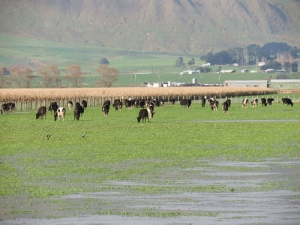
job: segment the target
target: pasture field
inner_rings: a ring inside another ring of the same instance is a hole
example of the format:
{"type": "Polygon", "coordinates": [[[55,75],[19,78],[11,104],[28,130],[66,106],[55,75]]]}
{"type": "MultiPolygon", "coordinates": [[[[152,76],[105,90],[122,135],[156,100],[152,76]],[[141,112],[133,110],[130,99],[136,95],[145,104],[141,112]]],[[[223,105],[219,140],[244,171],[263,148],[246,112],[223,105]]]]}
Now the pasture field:
{"type": "Polygon", "coordinates": [[[265,223],[272,222],[279,223],[299,221],[300,172],[300,128],[300,108],[297,102],[293,107],[275,103],[270,107],[242,108],[240,104],[232,104],[228,114],[223,114],[222,109],[213,112],[207,107],[202,107],[197,101],[193,101],[189,109],[180,106],[177,101],[173,107],[167,102],[164,107],[156,108],[154,118],[148,123],[137,123],[138,108],[116,111],[111,107],[109,114],[106,118],[99,107],[88,107],[79,121],[75,121],[71,110],[67,110],[66,120],[54,122],[53,117],[48,111],[46,120],[35,119],[36,110],[18,111],[0,116],[1,129],[0,134],[0,224],[44,224],[58,224],[62,217],[74,224],[84,224],[84,217],[92,223],[88,216],[95,216],[102,221],[127,224],[131,224],[138,218],[155,221],[159,224],[178,221],[205,221],[209,224],[220,224],[225,221],[234,224],[265,223]],[[48,141],[45,134],[52,134],[48,141]]]}

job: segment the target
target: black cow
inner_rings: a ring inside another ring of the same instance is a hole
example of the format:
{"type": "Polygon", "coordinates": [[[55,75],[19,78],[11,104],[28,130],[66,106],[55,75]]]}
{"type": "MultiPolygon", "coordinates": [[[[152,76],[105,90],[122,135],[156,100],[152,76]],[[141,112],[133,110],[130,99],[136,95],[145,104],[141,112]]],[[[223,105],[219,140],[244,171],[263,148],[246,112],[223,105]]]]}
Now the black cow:
{"type": "Polygon", "coordinates": [[[263,106],[267,106],[267,103],[266,98],[261,98],[262,107],[263,106]]]}
{"type": "Polygon", "coordinates": [[[248,106],[248,102],[249,102],[247,98],[245,99],[243,99],[242,104],[242,108],[246,108],[248,106]]]}
{"type": "Polygon", "coordinates": [[[81,104],[82,102],[82,106],[85,110],[87,107],[87,101],[86,100],[82,100],[81,104]]]}
{"type": "Polygon", "coordinates": [[[78,107],[75,107],[74,114],[74,121],[75,119],[78,120],[80,119],[81,110],[83,110],[80,108],[83,108],[79,105],[78,107]]]}
{"type": "Polygon", "coordinates": [[[202,96],[201,101],[201,106],[204,107],[205,107],[206,101],[207,96],[206,98],[206,96],[202,96]]]}
{"type": "Polygon", "coordinates": [[[132,99],[124,99],[124,104],[126,108],[132,108],[133,104],[134,104],[134,100],[132,99]]]}
{"type": "Polygon", "coordinates": [[[76,109],[77,107],[80,112],[80,115],[83,116],[84,110],[83,106],[81,106],[79,102],[76,102],[75,107],[76,109]]]}
{"type": "Polygon", "coordinates": [[[108,114],[110,107],[110,100],[107,100],[103,103],[102,110],[103,111],[105,116],[108,116],[108,114]]]}
{"type": "Polygon", "coordinates": [[[228,104],[228,109],[231,105],[231,99],[226,99],[226,103],[228,104]]]}
{"type": "Polygon", "coordinates": [[[227,101],[225,101],[222,105],[223,113],[225,114],[229,113],[228,112],[229,105],[227,101]]]}
{"type": "Polygon", "coordinates": [[[293,103],[291,99],[289,98],[282,98],[282,103],[284,104],[282,105],[287,104],[287,107],[289,105],[293,106],[293,103]]]}
{"type": "Polygon", "coordinates": [[[72,101],[68,101],[68,106],[69,110],[71,110],[73,106],[73,102],[72,101]]]}
{"type": "Polygon", "coordinates": [[[51,112],[51,116],[52,114],[52,109],[54,112],[55,113],[59,107],[57,103],[58,102],[51,102],[48,110],[49,111],[51,112]]]}
{"type": "Polygon", "coordinates": [[[252,107],[256,107],[258,104],[258,99],[256,98],[252,100],[251,103],[252,107]]]}
{"type": "Polygon", "coordinates": [[[171,103],[174,107],[175,101],[174,97],[172,100],[171,98],[171,103]]]}
{"type": "Polygon", "coordinates": [[[139,106],[140,108],[144,108],[146,103],[145,104],[145,99],[140,99],[139,102],[139,106]]]}
{"type": "Polygon", "coordinates": [[[180,101],[180,105],[185,106],[185,107],[190,108],[191,104],[191,99],[182,99],[184,100],[180,101]]]}
{"type": "Polygon", "coordinates": [[[146,123],[147,118],[149,123],[148,110],[146,109],[141,109],[139,112],[139,114],[137,118],[138,123],[140,123],[141,120],[146,123]]]}
{"type": "Polygon", "coordinates": [[[113,105],[112,105],[115,109],[116,110],[120,109],[121,111],[122,109],[122,101],[119,99],[115,99],[113,105]]]}
{"type": "Polygon", "coordinates": [[[271,106],[272,106],[272,102],[274,101],[274,98],[267,98],[267,104],[271,106]]]}
{"type": "Polygon", "coordinates": [[[36,119],[40,118],[41,116],[42,118],[42,120],[44,116],[46,120],[46,107],[45,106],[41,106],[38,110],[38,111],[36,115],[36,119]]]}

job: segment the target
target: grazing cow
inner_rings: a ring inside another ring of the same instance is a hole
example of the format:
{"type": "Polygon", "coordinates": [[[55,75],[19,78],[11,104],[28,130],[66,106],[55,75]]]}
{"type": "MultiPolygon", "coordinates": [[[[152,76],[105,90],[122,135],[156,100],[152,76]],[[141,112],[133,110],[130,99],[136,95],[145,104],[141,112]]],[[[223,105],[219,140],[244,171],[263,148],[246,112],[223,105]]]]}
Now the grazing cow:
{"type": "Polygon", "coordinates": [[[272,106],[272,102],[274,101],[274,98],[267,98],[267,104],[271,106],[272,106]]]}
{"type": "Polygon", "coordinates": [[[211,98],[207,101],[209,102],[209,107],[210,105],[211,110],[217,111],[218,109],[219,102],[213,98],[211,98]]]}
{"type": "Polygon", "coordinates": [[[126,108],[132,108],[133,104],[134,104],[134,100],[130,98],[131,99],[124,99],[124,104],[126,108]]]}
{"type": "Polygon", "coordinates": [[[180,105],[185,106],[185,107],[190,108],[191,104],[191,99],[182,99],[184,100],[180,101],[180,105]]]}
{"type": "Polygon", "coordinates": [[[141,120],[146,123],[146,120],[147,118],[149,123],[148,110],[146,109],[141,109],[139,112],[139,114],[137,118],[138,123],[140,123],[141,120]]]}
{"type": "Polygon", "coordinates": [[[144,108],[146,103],[145,104],[145,99],[140,99],[139,102],[139,106],[140,108],[144,108]]]}
{"type": "Polygon", "coordinates": [[[225,101],[222,105],[223,113],[225,114],[229,113],[228,112],[229,105],[227,101],[225,101]]]}
{"type": "Polygon", "coordinates": [[[9,102],[10,103],[6,103],[2,104],[1,113],[1,114],[5,114],[6,111],[11,111],[9,112],[15,111],[15,103],[9,102]]]}
{"type": "Polygon", "coordinates": [[[162,107],[164,106],[164,101],[165,100],[161,99],[159,101],[159,106],[162,107]]]}
{"type": "Polygon", "coordinates": [[[247,99],[243,99],[242,104],[242,108],[246,108],[248,105],[248,99],[246,98],[247,99]]]}
{"type": "Polygon", "coordinates": [[[68,101],[68,106],[69,110],[72,110],[73,104],[73,102],[72,101],[68,101]]]}
{"type": "Polygon", "coordinates": [[[85,110],[87,107],[87,101],[86,100],[82,100],[81,104],[82,102],[82,106],[85,110]]]}
{"type": "Polygon", "coordinates": [[[228,109],[231,105],[231,99],[228,99],[227,97],[226,101],[228,105],[228,109]]]}
{"type": "Polygon", "coordinates": [[[289,105],[293,106],[293,103],[291,99],[289,98],[282,98],[282,103],[284,104],[282,105],[287,104],[287,107],[289,105]]]}
{"type": "Polygon", "coordinates": [[[57,103],[58,102],[51,102],[48,110],[49,111],[51,112],[51,116],[52,114],[52,109],[54,112],[55,113],[59,107],[57,103]]]}
{"type": "Polygon", "coordinates": [[[258,104],[258,99],[256,98],[252,100],[251,103],[251,104],[253,108],[257,106],[258,104]]]}
{"type": "Polygon", "coordinates": [[[45,106],[41,106],[38,110],[38,111],[36,115],[36,119],[40,118],[41,116],[42,118],[42,120],[44,116],[46,120],[46,107],[45,106]]]}
{"type": "Polygon", "coordinates": [[[120,109],[121,111],[122,109],[122,101],[119,99],[115,99],[113,105],[113,106],[115,109],[116,110],[120,109]]]}
{"type": "Polygon", "coordinates": [[[108,116],[108,114],[110,107],[110,100],[107,100],[103,103],[102,110],[103,111],[105,116],[108,116]]]}
{"type": "Polygon", "coordinates": [[[83,116],[84,110],[83,106],[81,106],[79,102],[76,102],[75,107],[76,108],[78,108],[80,112],[80,115],[83,116]]]}
{"type": "Polygon", "coordinates": [[[75,107],[74,114],[74,121],[75,119],[78,120],[80,119],[81,109],[80,107],[82,106],[78,107],[75,107]]]}
{"type": "Polygon", "coordinates": [[[154,106],[151,102],[148,107],[147,105],[147,109],[149,118],[153,118],[155,113],[154,110],[154,106]]]}
{"type": "Polygon", "coordinates": [[[66,109],[63,107],[59,107],[55,113],[54,116],[54,120],[55,122],[58,118],[59,121],[61,116],[63,120],[64,120],[66,112],[66,109]]]}
{"type": "Polygon", "coordinates": [[[267,103],[266,98],[261,98],[262,107],[263,106],[267,106],[267,103]]]}
{"type": "Polygon", "coordinates": [[[171,98],[171,103],[174,107],[175,101],[174,97],[172,100],[171,98]]]}
{"type": "Polygon", "coordinates": [[[204,107],[205,107],[206,101],[207,96],[206,98],[206,96],[202,96],[201,101],[201,106],[204,107]]]}

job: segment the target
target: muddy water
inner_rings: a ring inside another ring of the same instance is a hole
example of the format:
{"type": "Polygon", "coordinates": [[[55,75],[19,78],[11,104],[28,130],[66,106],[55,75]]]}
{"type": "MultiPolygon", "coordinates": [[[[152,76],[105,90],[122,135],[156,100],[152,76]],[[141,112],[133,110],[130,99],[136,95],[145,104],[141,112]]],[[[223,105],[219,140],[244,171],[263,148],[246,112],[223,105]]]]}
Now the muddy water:
{"type": "Polygon", "coordinates": [[[300,224],[300,159],[285,160],[269,159],[262,162],[240,162],[204,161],[200,163],[202,166],[192,168],[162,171],[157,179],[122,182],[111,181],[104,184],[110,186],[114,190],[106,192],[84,193],[64,196],[57,200],[71,204],[70,210],[65,209],[63,214],[59,214],[58,210],[49,203],[43,205],[44,211],[39,214],[19,216],[12,220],[8,219],[0,221],[1,225],[21,224],[26,225],[49,224],[69,225],[74,224],[78,225],[93,224],[121,224],[130,225],[141,224],[145,225],[152,224],[164,225],[175,224],[223,224],[227,225],[248,224],[300,224]],[[150,194],[131,192],[130,188],[148,186],[180,187],[176,190],[160,194],[150,194]],[[190,187],[208,187],[213,187],[199,191],[191,191],[190,187]],[[113,212],[113,215],[103,215],[105,210],[113,212]],[[51,219],[52,215],[58,215],[61,219],[51,219]],[[88,201],[93,202],[89,205],[82,204],[88,201]],[[169,179],[167,183],[161,181],[165,178],[169,179]],[[85,212],[84,208],[89,208],[85,212]],[[40,219],[30,219],[35,217],[40,219]]]}

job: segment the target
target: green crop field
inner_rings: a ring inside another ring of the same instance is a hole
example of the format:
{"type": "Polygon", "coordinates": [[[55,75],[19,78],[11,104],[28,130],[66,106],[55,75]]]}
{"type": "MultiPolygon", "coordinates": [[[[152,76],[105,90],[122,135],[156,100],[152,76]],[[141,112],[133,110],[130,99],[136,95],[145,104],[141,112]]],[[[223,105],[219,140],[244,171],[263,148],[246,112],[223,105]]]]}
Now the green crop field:
{"type": "MultiPolygon", "coordinates": [[[[22,111],[0,116],[1,129],[0,134],[0,206],[2,219],[26,217],[31,218],[48,218],[65,217],[83,212],[91,214],[107,214],[112,213],[122,215],[126,212],[130,213],[130,209],[124,209],[121,205],[111,208],[108,202],[92,199],[77,203],[64,200],[63,196],[74,195],[82,193],[122,192],[136,196],[148,194],[180,193],[184,192],[199,193],[205,192],[228,193],[232,192],[241,193],[253,191],[288,190],[300,191],[298,177],[291,177],[285,182],[273,181],[243,188],[227,186],[221,182],[215,185],[179,184],[187,176],[189,169],[213,166],[203,161],[221,159],[226,161],[261,162],[271,159],[282,161],[300,159],[300,147],[300,111],[298,103],[293,107],[275,103],[270,107],[264,107],[260,105],[256,108],[242,108],[240,104],[232,104],[228,114],[223,114],[222,109],[211,111],[207,106],[203,108],[198,102],[193,102],[189,109],[180,106],[178,102],[173,107],[167,102],[164,107],[155,109],[155,114],[149,123],[138,123],[136,119],[139,109],[135,108],[116,111],[111,107],[108,117],[104,116],[101,107],[88,107],[79,121],[74,121],[72,111],[68,110],[64,121],[55,121],[49,111],[46,120],[35,119],[35,111],[22,111]],[[137,183],[141,185],[132,186],[128,183],[137,183]],[[51,133],[49,140],[45,137],[51,133]]],[[[165,212],[149,213],[135,211],[135,215],[169,216],[190,215],[184,212],[165,212]]],[[[243,172],[249,168],[239,166],[234,169],[243,172]]],[[[221,169],[228,170],[228,166],[221,169]]]]}

